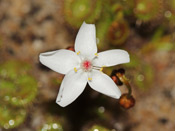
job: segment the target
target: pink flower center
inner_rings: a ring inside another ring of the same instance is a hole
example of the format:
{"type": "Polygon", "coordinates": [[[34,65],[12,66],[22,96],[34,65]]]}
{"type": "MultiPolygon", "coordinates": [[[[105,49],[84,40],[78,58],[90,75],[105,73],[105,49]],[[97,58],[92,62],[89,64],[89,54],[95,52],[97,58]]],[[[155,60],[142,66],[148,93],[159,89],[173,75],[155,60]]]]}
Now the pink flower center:
{"type": "Polygon", "coordinates": [[[91,69],[92,65],[90,61],[86,60],[84,61],[83,61],[82,65],[85,70],[87,70],[91,69]]]}

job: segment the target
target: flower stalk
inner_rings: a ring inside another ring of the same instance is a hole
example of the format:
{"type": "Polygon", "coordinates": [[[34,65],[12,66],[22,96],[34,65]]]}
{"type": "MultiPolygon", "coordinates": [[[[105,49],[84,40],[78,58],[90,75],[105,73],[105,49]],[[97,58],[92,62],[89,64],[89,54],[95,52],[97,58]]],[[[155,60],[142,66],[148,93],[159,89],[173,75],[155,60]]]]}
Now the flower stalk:
{"type": "Polygon", "coordinates": [[[135,100],[133,96],[132,95],[132,89],[128,79],[126,78],[125,74],[125,70],[123,69],[119,69],[117,70],[113,70],[112,74],[111,75],[112,78],[117,85],[123,85],[123,84],[127,87],[128,91],[128,93],[126,93],[122,94],[119,100],[119,102],[120,106],[124,108],[124,109],[128,109],[134,106],[135,104],[135,100]]]}
{"type": "Polygon", "coordinates": [[[127,79],[125,75],[118,72],[119,73],[116,73],[117,78],[118,77],[121,82],[125,84],[128,90],[128,96],[127,94],[128,98],[132,95],[132,89],[128,79],[127,79]]]}

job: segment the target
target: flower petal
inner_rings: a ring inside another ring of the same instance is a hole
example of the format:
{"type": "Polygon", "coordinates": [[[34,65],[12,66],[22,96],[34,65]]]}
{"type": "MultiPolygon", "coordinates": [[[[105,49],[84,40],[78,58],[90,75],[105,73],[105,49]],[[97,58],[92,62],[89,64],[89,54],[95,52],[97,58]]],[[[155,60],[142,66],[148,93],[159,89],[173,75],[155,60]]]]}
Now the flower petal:
{"type": "Polygon", "coordinates": [[[96,37],[96,33],[95,26],[94,24],[87,24],[84,22],[80,28],[75,41],[75,50],[76,52],[80,52],[81,55],[88,57],[91,56],[89,57],[95,56],[95,53],[97,53],[96,37]]]}
{"type": "Polygon", "coordinates": [[[92,79],[93,80],[89,81],[88,82],[92,89],[93,89],[101,93],[114,98],[118,99],[121,95],[121,93],[119,89],[116,85],[111,78],[102,72],[95,70],[93,70],[91,74],[92,79]]]}
{"type": "Polygon", "coordinates": [[[98,55],[93,61],[93,65],[101,67],[104,67],[102,66],[107,67],[117,65],[117,64],[128,63],[130,60],[128,52],[127,52],[123,50],[117,49],[112,49],[114,50],[110,50],[98,53],[98,55]]]}
{"type": "Polygon", "coordinates": [[[64,107],[73,102],[83,91],[84,90],[87,83],[87,77],[86,72],[85,74],[82,70],[78,70],[78,72],[76,72],[73,70],[71,70],[64,78],[60,87],[59,93],[56,100],[56,103],[63,107],[64,107]]]}
{"type": "Polygon", "coordinates": [[[80,62],[80,60],[78,56],[77,56],[75,52],[67,50],[62,49],[62,50],[53,51],[44,53],[41,53],[39,57],[41,63],[46,66],[55,71],[62,74],[65,74],[75,67],[77,67],[80,62]]]}

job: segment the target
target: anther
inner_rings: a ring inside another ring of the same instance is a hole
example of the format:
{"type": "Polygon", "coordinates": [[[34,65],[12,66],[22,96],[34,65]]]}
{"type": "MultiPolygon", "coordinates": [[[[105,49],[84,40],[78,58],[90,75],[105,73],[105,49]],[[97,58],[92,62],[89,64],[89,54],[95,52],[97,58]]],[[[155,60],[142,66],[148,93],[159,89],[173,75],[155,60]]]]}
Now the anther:
{"type": "Polygon", "coordinates": [[[78,51],[77,54],[78,56],[80,53],[80,51],[78,51]]]}
{"type": "Polygon", "coordinates": [[[98,56],[98,53],[95,53],[95,56],[98,56]]]}
{"type": "Polygon", "coordinates": [[[93,79],[89,77],[88,80],[91,81],[93,79]]]}
{"type": "Polygon", "coordinates": [[[100,67],[100,72],[104,71],[103,70],[103,66],[101,69],[100,67]]]}
{"type": "Polygon", "coordinates": [[[66,48],[68,50],[76,52],[75,51],[74,46],[70,46],[66,48]]]}
{"type": "Polygon", "coordinates": [[[74,71],[77,72],[77,70],[78,69],[74,68],[74,71]]]}

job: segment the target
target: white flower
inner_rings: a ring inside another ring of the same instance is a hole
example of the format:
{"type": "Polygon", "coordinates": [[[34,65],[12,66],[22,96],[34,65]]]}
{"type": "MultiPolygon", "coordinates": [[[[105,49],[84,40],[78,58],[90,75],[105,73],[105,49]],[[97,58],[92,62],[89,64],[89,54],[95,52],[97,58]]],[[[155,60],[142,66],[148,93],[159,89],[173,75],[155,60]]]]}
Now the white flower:
{"type": "Polygon", "coordinates": [[[66,74],[62,82],[56,101],[56,103],[63,107],[67,106],[71,103],[82,93],[85,88],[87,83],[89,84],[91,88],[101,93],[114,98],[118,99],[121,95],[121,93],[119,89],[116,85],[111,78],[102,72],[103,67],[107,67],[112,66],[123,63],[127,63],[130,61],[129,56],[127,52],[123,50],[115,49],[102,52],[101,52],[97,54],[96,35],[95,25],[91,24],[87,24],[84,22],[81,27],[77,35],[75,42],[75,52],[68,50],[63,49],[44,53],[41,53],[39,57],[40,57],[40,62],[51,69],[57,72],[62,74],[66,74]]]}

